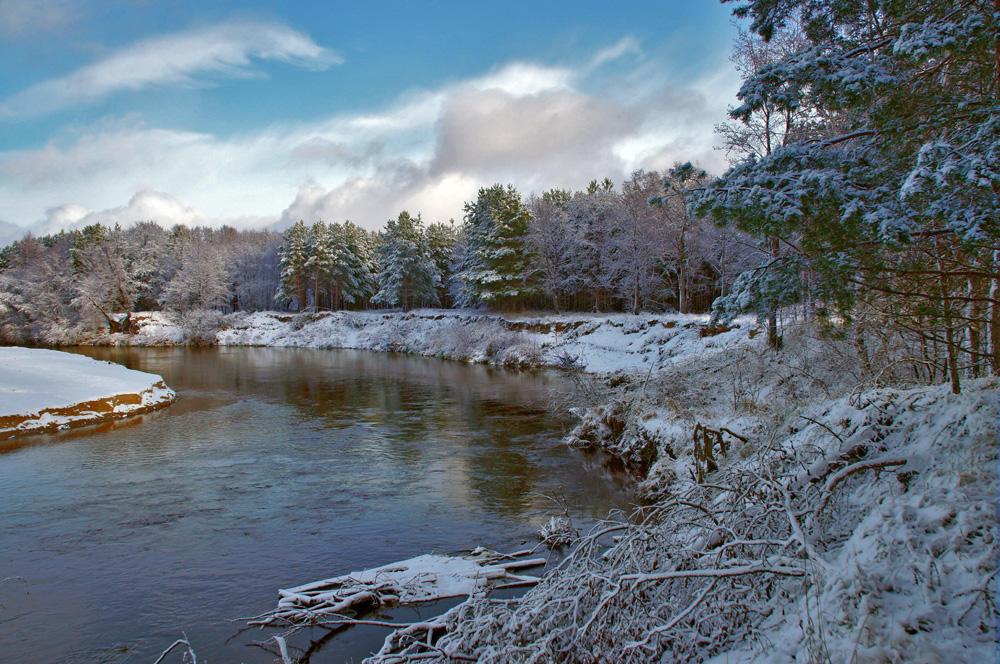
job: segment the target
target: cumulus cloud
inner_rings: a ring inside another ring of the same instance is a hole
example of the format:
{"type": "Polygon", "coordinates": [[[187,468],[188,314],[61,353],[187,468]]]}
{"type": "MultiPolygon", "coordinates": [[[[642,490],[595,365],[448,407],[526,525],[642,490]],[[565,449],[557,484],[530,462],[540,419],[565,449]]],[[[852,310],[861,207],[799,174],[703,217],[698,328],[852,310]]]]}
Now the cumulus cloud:
{"type": "Polygon", "coordinates": [[[182,31],[138,41],[65,76],[37,83],[0,103],[0,117],[14,117],[52,112],[69,106],[90,103],[118,92],[139,90],[156,85],[204,85],[210,75],[241,77],[256,75],[254,61],[275,60],[303,67],[324,68],[342,61],[339,57],[317,44],[306,35],[285,25],[252,21],[234,21],[221,24],[182,31]]]}
{"type": "Polygon", "coordinates": [[[598,169],[612,169],[617,173],[623,168],[611,151],[614,140],[626,135],[635,124],[634,111],[573,91],[549,91],[536,94],[517,96],[497,90],[463,91],[455,95],[446,107],[439,122],[435,156],[430,170],[436,173],[472,171],[478,173],[504,175],[513,179],[519,173],[539,172],[557,176],[560,181],[578,182],[598,169]]]}
{"type": "Polygon", "coordinates": [[[739,82],[721,53],[716,67],[695,80],[682,81],[648,75],[649,61],[633,62],[623,55],[637,52],[638,45],[627,39],[598,52],[575,67],[516,62],[434,89],[408,91],[384,108],[337,114],[319,121],[274,125],[256,132],[230,136],[149,127],[131,117],[61,136],[38,149],[0,152],[0,218],[30,222],[55,203],[70,202],[96,210],[138,209],[134,204],[121,205],[137,192],[167,191],[184,205],[146,208],[145,214],[167,225],[185,221],[189,205],[201,223],[291,223],[298,219],[337,221],[345,218],[374,229],[404,208],[434,221],[462,217],[462,203],[474,196],[478,187],[509,181],[526,193],[550,187],[583,187],[591,178],[625,179],[635,168],[664,169],[676,161],[693,160],[715,173],[726,167],[721,153],[712,149],[714,124],[722,120],[739,82]],[[606,68],[613,68],[615,86],[609,86],[606,68]],[[595,61],[606,69],[594,75],[595,61]]]}
{"type": "Polygon", "coordinates": [[[136,192],[125,205],[101,210],[90,210],[80,205],[66,204],[47,209],[43,220],[37,223],[31,230],[39,236],[64,230],[79,229],[91,224],[116,225],[129,226],[138,222],[154,220],[166,226],[177,224],[192,226],[207,223],[206,217],[193,208],[182,203],[169,194],[150,190],[136,192]]]}

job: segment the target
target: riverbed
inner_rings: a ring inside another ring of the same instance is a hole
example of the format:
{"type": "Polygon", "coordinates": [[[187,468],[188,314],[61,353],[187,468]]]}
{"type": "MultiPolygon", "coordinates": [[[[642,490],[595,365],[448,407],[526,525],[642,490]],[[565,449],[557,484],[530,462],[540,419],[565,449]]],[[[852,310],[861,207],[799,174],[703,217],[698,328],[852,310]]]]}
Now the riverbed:
{"type": "MultiPolygon", "coordinates": [[[[270,632],[241,632],[242,618],[274,607],[277,589],[429,552],[451,553],[477,545],[506,550],[534,544],[536,527],[565,504],[580,527],[629,502],[624,478],[606,469],[600,458],[567,448],[559,442],[570,423],[554,406],[572,393],[572,380],[556,372],[517,372],[409,356],[352,351],[264,348],[88,348],[75,351],[160,375],[179,395],[170,408],[121,422],[0,444],[0,653],[5,661],[86,662],[150,662],[174,639],[186,634],[202,661],[272,662],[274,656],[252,644],[269,638],[270,632]]],[[[312,648],[311,662],[357,661],[380,645],[384,630],[365,628],[346,631],[312,648]]],[[[305,649],[324,632],[303,635],[295,645],[305,649]]]]}

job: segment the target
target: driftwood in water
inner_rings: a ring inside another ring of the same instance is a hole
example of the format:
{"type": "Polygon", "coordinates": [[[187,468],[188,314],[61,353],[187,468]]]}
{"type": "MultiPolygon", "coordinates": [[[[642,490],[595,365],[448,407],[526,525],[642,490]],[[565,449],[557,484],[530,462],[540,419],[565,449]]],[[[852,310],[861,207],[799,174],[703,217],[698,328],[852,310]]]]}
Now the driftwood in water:
{"type": "Polygon", "coordinates": [[[519,569],[544,565],[545,559],[527,557],[530,551],[503,554],[479,548],[463,556],[425,555],[386,565],[278,591],[280,601],[275,609],[251,620],[250,625],[291,627],[295,629],[316,625],[375,624],[394,627],[399,626],[375,620],[365,621],[359,617],[382,606],[423,603],[452,597],[481,595],[491,589],[536,584],[539,578],[515,573],[519,569]]]}

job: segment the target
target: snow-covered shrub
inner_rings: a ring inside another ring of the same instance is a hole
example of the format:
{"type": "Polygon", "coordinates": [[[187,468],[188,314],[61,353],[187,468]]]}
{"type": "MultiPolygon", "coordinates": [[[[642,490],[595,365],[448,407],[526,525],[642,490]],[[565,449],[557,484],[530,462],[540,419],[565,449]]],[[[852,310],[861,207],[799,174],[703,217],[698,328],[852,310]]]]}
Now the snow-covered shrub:
{"type": "Polygon", "coordinates": [[[539,345],[525,338],[524,340],[506,347],[496,355],[497,363],[508,368],[532,368],[541,366],[544,362],[544,355],[542,350],[539,345]]]}
{"type": "Polygon", "coordinates": [[[363,329],[367,324],[362,315],[350,312],[340,312],[340,319],[345,326],[351,329],[358,330],[363,329]]]}
{"type": "Polygon", "coordinates": [[[544,362],[544,358],[541,348],[527,336],[522,333],[508,330],[496,322],[491,321],[483,335],[482,356],[490,362],[511,368],[524,368],[541,366],[544,362]]]}
{"type": "Polygon", "coordinates": [[[295,315],[292,319],[291,323],[292,329],[297,331],[327,316],[326,315],[313,311],[304,311],[295,315]]]}
{"type": "Polygon", "coordinates": [[[616,398],[608,403],[587,409],[581,416],[581,421],[569,433],[565,442],[574,447],[599,449],[612,455],[626,464],[630,469],[643,476],[659,457],[660,451],[656,437],[647,429],[635,426],[636,422],[633,416],[634,401],[627,398],[616,398]]]}
{"type": "Polygon", "coordinates": [[[481,326],[460,319],[453,321],[446,321],[439,325],[435,326],[429,340],[430,346],[436,356],[462,360],[471,360],[480,354],[484,336],[481,326]]]}
{"type": "Polygon", "coordinates": [[[178,315],[180,326],[184,330],[188,343],[195,345],[216,345],[216,335],[223,327],[224,316],[219,311],[199,309],[201,310],[192,310],[178,315]]]}
{"type": "Polygon", "coordinates": [[[485,343],[483,349],[483,354],[489,358],[494,358],[500,356],[502,352],[508,348],[521,343],[523,337],[518,333],[507,330],[497,325],[493,325],[492,328],[486,331],[484,337],[485,343]]]}
{"type": "Polygon", "coordinates": [[[579,535],[570,518],[566,516],[551,516],[549,520],[540,527],[538,533],[541,540],[542,544],[551,549],[556,549],[564,547],[572,543],[579,535]]]}

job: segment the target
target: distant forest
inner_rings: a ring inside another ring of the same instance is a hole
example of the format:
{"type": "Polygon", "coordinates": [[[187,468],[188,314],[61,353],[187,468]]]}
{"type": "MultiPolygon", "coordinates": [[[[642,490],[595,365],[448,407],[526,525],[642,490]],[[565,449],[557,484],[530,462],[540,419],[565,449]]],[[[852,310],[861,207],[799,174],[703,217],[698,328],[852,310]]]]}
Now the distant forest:
{"type": "Polygon", "coordinates": [[[166,310],[185,315],[206,311],[319,310],[427,307],[485,307],[507,311],[532,309],[590,311],[707,311],[715,298],[728,292],[738,275],[761,261],[762,245],[740,230],[719,226],[689,212],[688,194],[709,179],[704,172],[686,163],[664,173],[637,172],[617,190],[609,179],[591,182],[584,192],[555,189],[524,199],[513,186],[496,185],[480,190],[476,199],[465,204],[463,223],[429,223],[404,211],[375,232],[352,223],[298,222],[283,232],[176,226],[167,230],[151,220],[125,228],[98,224],[39,238],[28,236],[0,251],[0,319],[3,337],[10,340],[54,341],[79,325],[105,325],[111,332],[127,332],[134,311],[166,310]]]}

